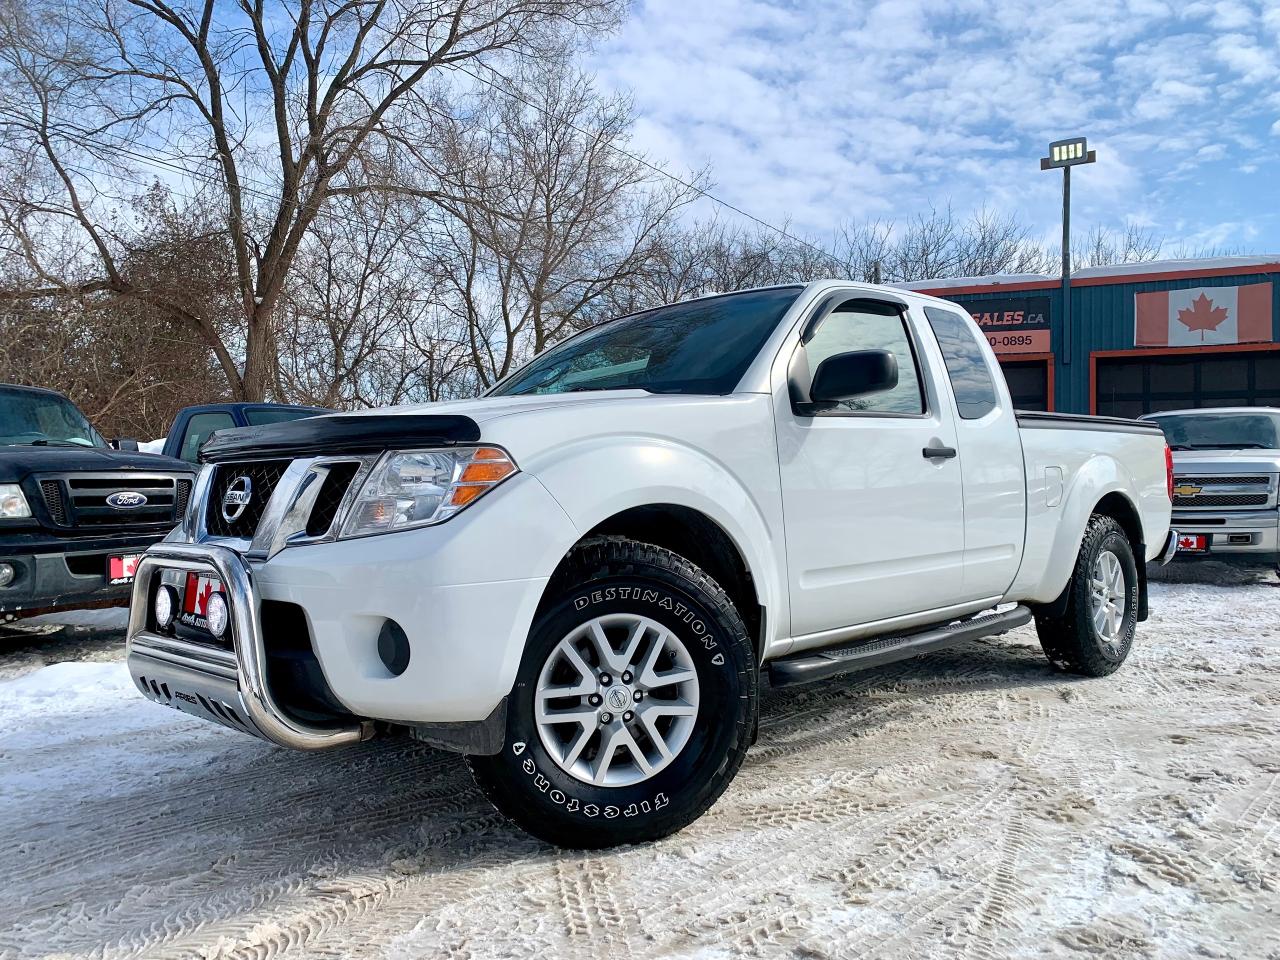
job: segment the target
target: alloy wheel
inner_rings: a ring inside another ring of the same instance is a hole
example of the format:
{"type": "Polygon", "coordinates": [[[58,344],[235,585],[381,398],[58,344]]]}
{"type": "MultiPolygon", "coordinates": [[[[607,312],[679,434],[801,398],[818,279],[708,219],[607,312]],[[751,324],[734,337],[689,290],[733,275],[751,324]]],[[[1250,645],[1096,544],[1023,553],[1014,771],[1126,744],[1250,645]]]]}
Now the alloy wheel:
{"type": "Polygon", "coordinates": [[[649,618],[627,612],[596,617],[576,627],[553,648],[540,671],[534,701],[535,721],[542,744],[556,764],[575,778],[596,786],[625,787],[648,779],[669,765],[686,745],[695,726],[699,701],[697,672],[686,646],[670,629],[649,618]]]}

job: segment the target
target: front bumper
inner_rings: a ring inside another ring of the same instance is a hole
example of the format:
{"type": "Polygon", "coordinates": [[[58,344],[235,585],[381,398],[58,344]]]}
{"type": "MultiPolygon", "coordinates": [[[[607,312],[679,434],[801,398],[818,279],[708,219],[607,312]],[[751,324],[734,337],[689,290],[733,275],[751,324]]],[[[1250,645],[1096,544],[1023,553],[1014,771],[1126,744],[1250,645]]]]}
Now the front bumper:
{"type": "Polygon", "coordinates": [[[1280,513],[1274,510],[1262,511],[1255,510],[1221,513],[1207,513],[1203,511],[1174,511],[1172,523],[1182,535],[1202,535],[1206,537],[1207,550],[1203,552],[1179,552],[1176,557],[1179,561],[1212,559],[1245,564],[1274,564],[1280,561],[1280,513]]]}
{"type": "Polygon", "coordinates": [[[536,479],[517,473],[496,492],[443,524],[377,536],[290,546],[266,557],[227,542],[161,543],[146,554],[137,573],[129,629],[129,666],[140,689],[151,699],[283,745],[311,749],[348,741],[355,733],[355,721],[338,731],[297,723],[292,694],[265,669],[291,638],[280,636],[269,617],[264,637],[262,609],[268,604],[290,605],[302,618],[296,633],[306,632],[305,640],[337,709],[350,716],[405,725],[474,724],[488,720],[512,688],[530,628],[552,571],[581,533],[536,479]],[[178,640],[148,628],[152,586],[158,570],[168,568],[212,574],[225,584],[231,613],[234,654],[178,640]],[[388,619],[398,624],[407,636],[411,656],[402,673],[392,674],[378,651],[379,634],[388,619]],[[235,719],[228,720],[219,706],[233,708],[235,719]]]}
{"type": "Polygon", "coordinates": [[[16,572],[13,582],[0,590],[0,617],[26,616],[90,606],[125,605],[132,590],[131,584],[110,584],[107,574],[108,558],[113,555],[141,554],[160,539],[159,535],[74,539],[45,537],[24,534],[0,536],[0,562],[12,565],[16,572]]]}
{"type": "Polygon", "coordinates": [[[193,545],[165,543],[152,548],[139,564],[135,577],[128,630],[127,661],[134,682],[145,696],[157,702],[289,748],[305,750],[329,748],[357,742],[372,735],[372,724],[355,720],[321,726],[299,720],[276,702],[266,681],[267,662],[259,611],[259,600],[250,568],[237,552],[214,544],[193,545]],[[149,629],[150,603],[153,582],[162,568],[216,576],[224,586],[230,612],[232,652],[164,635],[149,629]]]}

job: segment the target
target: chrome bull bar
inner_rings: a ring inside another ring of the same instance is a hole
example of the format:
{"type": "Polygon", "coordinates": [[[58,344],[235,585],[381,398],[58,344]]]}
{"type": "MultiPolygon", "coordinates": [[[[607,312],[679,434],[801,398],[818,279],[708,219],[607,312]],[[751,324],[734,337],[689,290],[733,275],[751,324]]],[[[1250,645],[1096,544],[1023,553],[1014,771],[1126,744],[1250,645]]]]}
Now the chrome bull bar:
{"type": "Polygon", "coordinates": [[[259,604],[250,567],[238,553],[222,545],[162,542],[151,547],[140,560],[135,575],[126,640],[127,662],[136,686],[150,699],[291,749],[312,750],[336,747],[365,740],[373,733],[371,723],[356,721],[321,727],[305,723],[288,714],[275,700],[267,683],[267,659],[261,627],[259,604]],[[161,635],[148,629],[152,583],[162,569],[215,575],[226,588],[233,651],[161,635]]]}

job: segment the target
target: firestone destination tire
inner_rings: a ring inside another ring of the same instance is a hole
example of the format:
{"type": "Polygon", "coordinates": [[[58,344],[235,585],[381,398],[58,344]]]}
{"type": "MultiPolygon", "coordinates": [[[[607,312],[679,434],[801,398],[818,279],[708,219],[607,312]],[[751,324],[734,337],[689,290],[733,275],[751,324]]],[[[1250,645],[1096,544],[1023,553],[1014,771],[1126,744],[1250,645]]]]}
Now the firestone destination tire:
{"type": "Polygon", "coordinates": [[[1138,573],[1132,547],[1124,530],[1117,521],[1108,516],[1094,515],[1089,519],[1070,582],[1067,605],[1063,617],[1036,616],[1037,633],[1046,656],[1056,668],[1083,676],[1102,677],[1114,673],[1125,661],[1132,647],[1137,623],[1138,599],[1138,573]]]}
{"type": "Polygon", "coordinates": [[[702,815],[722,794],[741,766],[749,745],[757,711],[757,673],[752,646],[738,612],[723,589],[697,566],[669,550],[623,538],[611,537],[587,541],[576,549],[548,589],[548,599],[534,622],[507,709],[506,740],[501,754],[466,758],[478,786],[499,811],[528,833],[560,847],[588,849],[649,841],[671,835],[702,815]]]}

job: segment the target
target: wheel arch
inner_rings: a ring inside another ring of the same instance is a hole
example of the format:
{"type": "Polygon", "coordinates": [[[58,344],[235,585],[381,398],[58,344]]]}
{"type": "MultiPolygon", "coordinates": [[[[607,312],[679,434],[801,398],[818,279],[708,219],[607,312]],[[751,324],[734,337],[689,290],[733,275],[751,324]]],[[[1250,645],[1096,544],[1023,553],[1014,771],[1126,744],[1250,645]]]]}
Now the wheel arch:
{"type": "Polygon", "coordinates": [[[1147,571],[1146,566],[1146,547],[1140,513],[1135,505],[1123,492],[1116,490],[1104,495],[1091,511],[1091,515],[1101,515],[1111,517],[1122,527],[1131,545],[1138,578],[1138,606],[1137,617],[1139,622],[1146,621],[1149,612],[1147,571]]]}
{"type": "Polygon", "coordinates": [[[543,609],[552,599],[559,588],[560,576],[576,550],[588,541],[606,537],[621,537],[669,549],[698,566],[719,583],[732,600],[752,639],[758,664],[765,649],[767,630],[771,627],[770,613],[748,556],[721,523],[701,510],[680,503],[660,502],[639,504],[619,511],[601,520],[584,533],[564,554],[548,582],[539,609],[543,609]]]}
{"type": "Polygon", "coordinates": [[[1145,544],[1143,538],[1141,516],[1131,497],[1121,489],[1114,488],[1097,498],[1072,527],[1079,529],[1073,539],[1075,548],[1066,571],[1064,586],[1054,599],[1046,603],[1033,605],[1037,612],[1050,617],[1062,617],[1067,607],[1071,585],[1071,576],[1091,517],[1097,515],[1109,517],[1117,522],[1124,531],[1131,545],[1138,576],[1138,618],[1140,622],[1146,620],[1148,615],[1148,588],[1145,559],[1145,544]]]}

